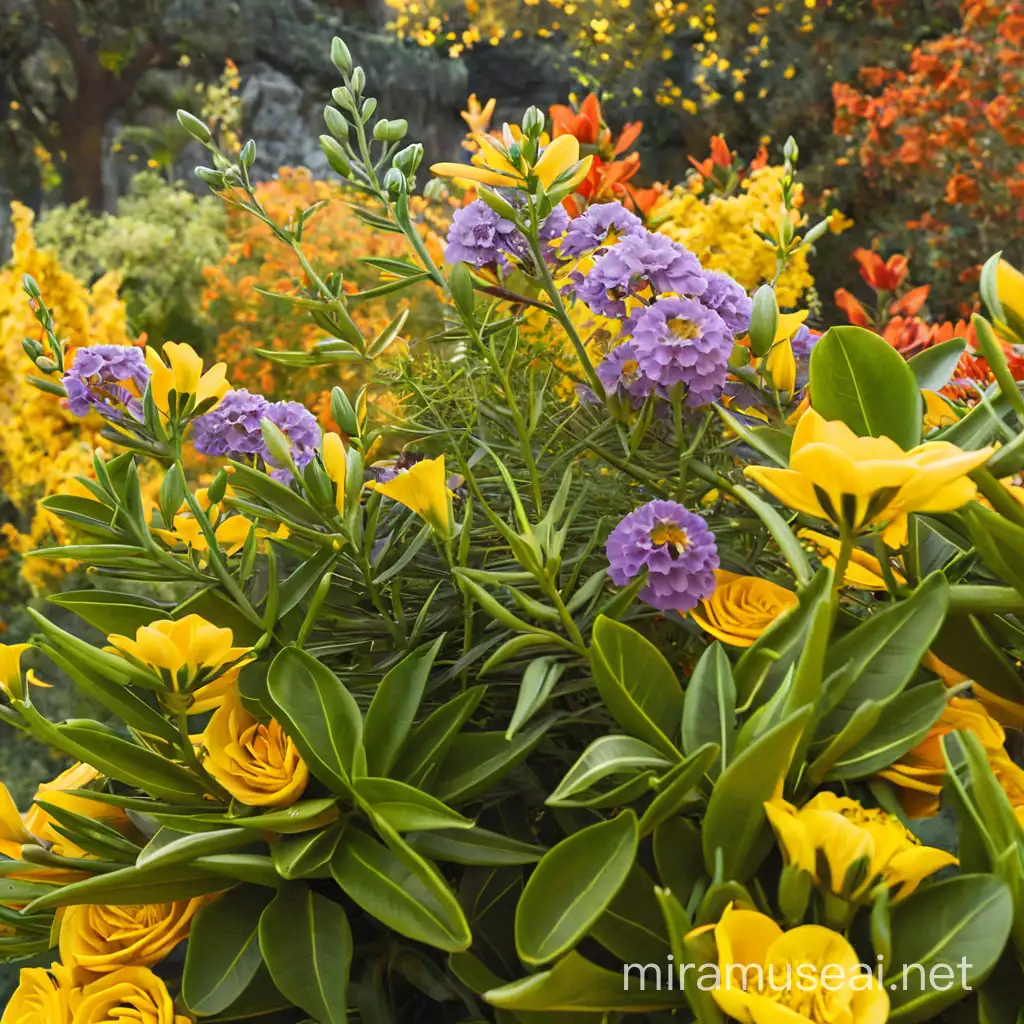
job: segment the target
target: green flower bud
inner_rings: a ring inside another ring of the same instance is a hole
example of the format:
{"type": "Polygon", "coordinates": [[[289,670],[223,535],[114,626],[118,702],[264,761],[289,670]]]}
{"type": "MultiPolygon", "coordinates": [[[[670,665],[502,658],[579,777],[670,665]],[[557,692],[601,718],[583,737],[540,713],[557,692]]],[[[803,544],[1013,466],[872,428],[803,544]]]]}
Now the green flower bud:
{"type": "Polygon", "coordinates": [[[388,134],[388,123],[387,119],[380,119],[375,123],[372,133],[375,140],[382,141],[386,141],[388,134]]]}
{"type": "Polygon", "coordinates": [[[207,489],[207,497],[211,503],[220,503],[224,498],[228,484],[228,476],[226,471],[223,467],[216,475],[214,479],[207,489]]]}
{"type": "Polygon", "coordinates": [[[360,116],[363,123],[367,123],[374,113],[377,107],[377,99],[370,97],[363,102],[360,112],[360,116]]]}
{"type": "Polygon", "coordinates": [[[335,386],[331,393],[331,412],[332,418],[341,431],[348,436],[358,436],[359,430],[357,417],[354,409],[346,394],[341,387],[335,386]]]}
{"type": "Polygon", "coordinates": [[[35,364],[38,369],[44,373],[49,374],[54,372],[60,367],[50,357],[43,355],[35,359],[35,364]]]}
{"type": "Polygon", "coordinates": [[[791,135],[787,140],[784,146],[783,152],[785,159],[791,163],[796,163],[799,158],[799,148],[794,138],[791,135]]]}
{"type": "Polygon", "coordinates": [[[386,173],[382,182],[382,186],[392,200],[394,200],[407,191],[407,181],[405,176],[398,168],[392,167],[386,173]]]}
{"type": "Polygon", "coordinates": [[[328,135],[321,135],[319,139],[321,147],[332,169],[342,177],[351,177],[351,164],[341,145],[332,137],[328,135]]]}
{"type": "Polygon", "coordinates": [[[187,111],[179,108],[176,113],[177,119],[182,128],[191,136],[198,141],[205,144],[210,142],[213,134],[204,122],[187,111]]]}
{"type": "Polygon", "coordinates": [[[263,438],[270,456],[280,465],[290,467],[294,466],[288,439],[278,426],[265,417],[261,422],[261,430],[263,438]]]}
{"type": "Polygon", "coordinates": [[[332,483],[318,455],[312,459],[303,470],[303,479],[308,493],[319,506],[326,508],[334,505],[334,495],[332,483]]]}
{"type": "Polygon", "coordinates": [[[172,528],[174,517],[180,509],[185,497],[185,482],[180,470],[177,466],[171,466],[166,472],[158,493],[158,503],[166,528],[172,528]]]}
{"type": "Polygon", "coordinates": [[[423,159],[424,151],[422,144],[415,143],[405,147],[394,155],[392,163],[408,176],[415,173],[423,159]]]}
{"type": "Polygon", "coordinates": [[[41,301],[41,293],[37,283],[33,277],[28,274],[24,274],[22,278],[22,286],[25,292],[33,299],[37,301],[41,301]]]}
{"type": "Polygon", "coordinates": [[[215,190],[221,190],[226,187],[223,173],[217,171],[211,168],[200,166],[195,168],[194,172],[197,177],[215,190]]]}
{"type": "Polygon", "coordinates": [[[802,923],[807,910],[812,886],[812,878],[809,872],[791,865],[785,865],[782,870],[779,881],[778,894],[779,907],[787,924],[793,928],[802,923]]]}
{"type": "Polygon", "coordinates": [[[44,352],[43,346],[35,339],[26,336],[22,341],[22,345],[25,352],[34,363],[44,352]]]}
{"type": "Polygon", "coordinates": [[[360,95],[366,84],[366,78],[365,73],[362,67],[356,67],[351,74],[351,78],[352,88],[356,95],[360,95]]]}
{"type": "Polygon", "coordinates": [[[340,108],[355,113],[356,109],[355,100],[351,90],[346,86],[337,87],[332,90],[332,97],[336,105],[340,108]]]}
{"type": "Polygon", "coordinates": [[[489,188],[482,186],[478,186],[477,190],[479,198],[495,212],[505,219],[515,221],[516,217],[516,212],[513,206],[506,199],[496,192],[489,188]]]}
{"type": "Polygon", "coordinates": [[[249,139],[239,154],[239,162],[241,166],[247,169],[252,168],[256,154],[256,148],[254,140],[249,139]]]}
{"type": "Polygon", "coordinates": [[[406,119],[391,119],[387,123],[386,141],[391,142],[397,142],[404,138],[408,131],[408,123],[406,119]]]}
{"type": "Polygon", "coordinates": [[[333,38],[331,45],[331,58],[332,62],[339,72],[344,75],[348,74],[352,71],[353,65],[351,54],[347,46],[342,39],[337,36],[333,38]]]}
{"type": "Polygon", "coordinates": [[[347,141],[349,134],[349,123],[337,108],[327,105],[324,110],[324,120],[330,134],[336,139],[342,142],[347,141]]]}
{"type": "Polygon", "coordinates": [[[463,319],[472,322],[474,318],[475,302],[474,288],[470,269],[465,262],[458,262],[453,265],[449,275],[449,288],[453,299],[463,319]]]}
{"type": "Polygon", "coordinates": [[[751,348],[755,355],[761,356],[766,354],[774,343],[779,319],[779,312],[775,294],[770,285],[766,284],[760,287],[754,295],[751,322],[749,333],[751,348]]]}
{"type": "Polygon", "coordinates": [[[537,138],[543,131],[545,124],[545,115],[537,106],[530,106],[526,111],[523,116],[521,127],[524,134],[531,138],[537,138]]]}
{"type": "Polygon", "coordinates": [[[226,184],[233,187],[242,187],[244,184],[244,180],[238,166],[230,166],[224,173],[223,177],[226,184]]]}

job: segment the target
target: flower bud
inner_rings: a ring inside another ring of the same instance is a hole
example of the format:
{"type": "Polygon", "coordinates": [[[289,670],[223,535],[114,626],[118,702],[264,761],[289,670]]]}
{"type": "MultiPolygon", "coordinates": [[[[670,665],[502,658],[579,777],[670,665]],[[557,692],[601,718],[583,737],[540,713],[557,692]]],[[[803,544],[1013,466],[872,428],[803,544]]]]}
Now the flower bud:
{"type": "Polygon", "coordinates": [[[392,167],[386,173],[382,182],[382,186],[384,190],[393,201],[400,195],[406,192],[408,187],[406,177],[398,168],[392,167]]]}
{"type": "Polygon", "coordinates": [[[221,173],[211,168],[200,166],[195,168],[194,172],[197,177],[215,190],[221,190],[226,187],[223,173],[221,173]]]}
{"type": "Polygon", "coordinates": [[[351,54],[347,46],[342,39],[337,36],[333,38],[331,45],[331,58],[332,62],[339,72],[344,75],[348,74],[352,71],[353,65],[351,54]]]}
{"type": "Polygon", "coordinates": [[[408,131],[408,123],[406,119],[399,118],[390,120],[387,123],[386,141],[391,142],[397,142],[404,138],[408,131]]]}
{"type": "Polygon", "coordinates": [[[289,442],[282,430],[269,419],[265,418],[261,422],[261,432],[269,454],[274,461],[285,467],[294,466],[289,442]]]}
{"type": "Polygon", "coordinates": [[[415,143],[405,147],[394,155],[392,164],[408,176],[415,173],[423,159],[424,151],[422,144],[415,143]]]}
{"type": "Polygon", "coordinates": [[[791,135],[787,140],[784,146],[783,151],[784,156],[787,161],[794,164],[799,160],[799,148],[794,138],[791,135]]]}
{"type": "Polygon", "coordinates": [[[223,177],[226,184],[232,187],[242,187],[244,184],[244,180],[240,172],[239,168],[235,166],[231,166],[224,172],[223,177]]]}
{"type": "Polygon", "coordinates": [[[782,870],[779,881],[778,894],[779,907],[787,924],[792,927],[802,923],[809,902],[812,885],[812,878],[809,872],[793,865],[785,865],[782,870]]]}
{"type": "Polygon", "coordinates": [[[545,115],[537,106],[530,106],[524,114],[521,125],[523,133],[529,137],[534,139],[540,136],[544,128],[545,122],[545,115]]]}
{"type": "Polygon", "coordinates": [[[48,374],[54,372],[58,369],[58,365],[49,357],[44,355],[35,359],[35,366],[41,371],[48,374]]]}
{"type": "Polygon", "coordinates": [[[825,218],[811,228],[804,237],[803,243],[807,245],[813,245],[829,228],[829,220],[825,218]]]}
{"type": "Polygon", "coordinates": [[[502,217],[508,220],[515,221],[516,217],[516,212],[514,207],[503,196],[489,188],[480,185],[477,190],[479,198],[491,209],[502,217]]]}
{"type": "Polygon", "coordinates": [[[22,286],[25,292],[33,299],[37,301],[41,301],[41,293],[37,283],[33,277],[28,274],[24,274],[22,278],[22,286]]]}
{"type": "Polygon", "coordinates": [[[318,505],[324,508],[334,506],[334,493],[332,483],[319,457],[314,457],[306,466],[303,471],[303,479],[308,493],[318,505]]]}
{"type": "Polygon", "coordinates": [[[332,98],[337,106],[344,110],[348,110],[354,114],[356,110],[355,100],[351,90],[346,86],[337,87],[332,90],[332,98]]]}
{"type": "Polygon", "coordinates": [[[198,141],[205,144],[210,142],[212,137],[211,131],[204,122],[187,111],[179,108],[176,113],[177,119],[182,128],[191,136],[198,141]]]}
{"type": "Polygon", "coordinates": [[[25,352],[34,363],[38,358],[44,354],[43,346],[35,339],[26,336],[22,341],[22,345],[25,352]]]}
{"type": "Polygon", "coordinates": [[[324,110],[324,120],[330,134],[336,139],[342,142],[347,141],[349,133],[349,123],[337,108],[327,105],[324,110]]]}
{"type": "Polygon", "coordinates": [[[228,476],[225,469],[221,468],[207,489],[207,497],[212,504],[217,504],[221,502],[225,495],[228,483],[228,476]]]}
{"type": "Polygon", "coordinates": [[[779,319],[779,312],[775,294],[770,285],[766,284],[760,287],[754,296],[749,336],[751,348],[755,355],[761,356],[767,353],[774,343],[779,319]]]}
{"type": "Polygon", "coordinates": [[[321,147],[332,169],[341,176],[348,178],[351,174],[351,164],[341,145],[330,135],[321,135],[319,139],[321,147]]]}
{"type": "Polygon", "coordinates": [[[332,418],[341,431],[348,436],[359,436],[359,427],[357,417],[354,409],[346,394],[341,387],[335,386],[331,392],[331,414],[332,418]]]}
{"type": "MultiPolygon", "coordinates": [[[[373,138],[379,141],[384,141],[387,139],[388,131],[388,120],[382,118],[376,122],[373,128],[373,138]]],[[[370,103],[369,99],[366,103],[370,103]]]]}
{"type": "Polygon", "coordinates": [[[377,107],[377,100],[371,97],[364,100],[360,112],[360,116],[363,123],[367,123],[374,113],[377,107]]]}
{"type": "Polygon", "coordinates": [[[256,146],[254,140],[249,139],[239,154],[239,164],[248,170],[253,166],[256,154],[256,146]]]}
{"type": "Polygon", "coordinates": [[[356,95],[360,95],[366,83],[366,78],[365,73],[362,67],[356,67],[353,71],[351,75],[352,88],[356,95]]]}
{"type": "Polygon", "coordinates": [[[158,505],[166,527],[172,528],[174,518],[181,506],[185,498],[185,483],[180,469],[175,464],[167,470],[158,492],[158,505]]]}
{"type": "Polygon", "coordinates": [[[473,283],[470,269],[465,262],[458,262],[453,265],[449,275],[449,288],[455,303],[463,319],[471,322],[474,316],[475,298],[473,283]]]}

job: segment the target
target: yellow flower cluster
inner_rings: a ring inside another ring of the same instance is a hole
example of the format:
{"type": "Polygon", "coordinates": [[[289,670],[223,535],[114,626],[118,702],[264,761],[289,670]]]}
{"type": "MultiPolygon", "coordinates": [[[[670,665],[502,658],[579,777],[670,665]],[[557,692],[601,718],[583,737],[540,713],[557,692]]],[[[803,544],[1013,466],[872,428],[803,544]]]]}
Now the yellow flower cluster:
{"type": "MultiPolygon", "coordinates": [[[[92,450],[98,444],[99,418],[75,419],[60,402],[27,383],[26,370],[30,368],[21,344],[26,336],[43,340],[22,287],[23,274],[33,276],[58,322],[60,335],[73,347],[98,344],[130,345],[124,304],[118,296],[120,280],[116,273],[105,274],[89,288],[62,268],[56,255],[38,248],[32,231],[33,213],[16,202],[11,212],[15,233],[12,260],[0,274],[0,489],[26,519],[24,533],[9,523],[2,528],[11,550],[19,553],[48,543],[68,541],[66,525],[37,504],[40,498],[59,493],[75,493],[74,475],[90,475],[92,450]]],[[[27,581],[40,588],[66,569],[59,563],[28,559],[22,568],[27,581]]]]}
{"type": "MultiPolygon", "coordinates": [[[[705,199],[696,194],[697,181],[693,187],[678,186],[659,200],[651,212],[651,220],[657,229],[693,252],[705,268],[729,273],[749,292],[775,276],[775,250],[761,240],[756,231],[772,230],[782,205],[781,180],[784,168],[769,166],[754,171],[742,184],[739,193],[728,197],[714,196],[705,199]]],[[[801,249],[791,257],[775,288],[780,307],[789,308],[798,305],[804,293],[815,284],[809,269],[807,249],[801,249]]],[[[798,207],[802,201],[802,186],[796,185],[794,198],[798,207]]]]}

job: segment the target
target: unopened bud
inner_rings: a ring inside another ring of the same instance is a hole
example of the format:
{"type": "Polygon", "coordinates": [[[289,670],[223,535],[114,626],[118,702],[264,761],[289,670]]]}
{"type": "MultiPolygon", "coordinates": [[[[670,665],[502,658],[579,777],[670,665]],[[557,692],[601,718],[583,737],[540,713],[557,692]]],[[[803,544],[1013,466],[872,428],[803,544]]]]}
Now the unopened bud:
{"type": "Polygon", "coordinates": [[[343,177],[351,177],[351,164],[343,148],[331,135],[321,135],[319,139],[321,147],[332,169],[343,177]]]}
{"type": "Polygon", "coordinates": [[[391,167],[385,175],[382,184],[384,190],[393,201],[407,191],[407,181],[405,175],[397,168],[391,167]]]}
{"type": "Polygon", "coordinates": [[[58,365],[50,357],[43,355],[35,359],[35,364],[38,369],[44,373],[53,373],[58,369],[58,365]]]}
{"type": "Polygon", "coordinates": [[[390,120],[387,123],[386,141],[391,142],[397,142],[404,138],[408,131],[408,123],[406,119],[399,118],[390,120]]]}
{"type": "Polygon", "coordinates": [[[179,108],[176,113],[177,119],[182,128],[191,136],[198,141],[205,144],[210,142],[212,137],[210,129],[204,122],[187,111],[179,108]]]}
{"type": "Polygon", "coordinates": [[[201,166],[195,168],[195,175],[212,188],[216,190],[221,190],[225,188],[225,182],[223,174],[211,168],[201,166]]]}
{"type": "Polygon", "coordinates": [[[779,318],[779,312],[775,294],[770,285],[766,284],[760,287],[754,296],[749,336],[751,348],[755,355],[765,355],[774,344],[779,318]]]}
{"type": "Polygon", "coordinates": [[[384,141],[387,139],[388,131],[388,123],[387,119],[380,119],[375,123],[372,133],[375,140],[384,141]]]}
{"type": "Polygon", "coordinates": [[[422,144],[414,143],[397,152],[393,158],[392,163],[408,176],[415,173],[423,159],[424,151],[422,144]]]}
{"type": "Polygon", "coordinates": [[[254,141],[250,139],[246,143],[239,155],[239,163],[247,170],[253,166],[256,154],[256,146],[254,141]]]}
{"type": "Polygon", "coordinates": [[[367,123],[374,113],[377,107],[377,100],[372,97],[368,97],[363,103],[360,110],[360,116],[363,123],[367,123]]]}
{"type": "Polygon", "coordinates": [[[799,160],[799,148],[794,138],[791,135],[787,140],[784,146],[783,153],[786,160],[794,164],[799,160]]]}
{"type": "Polygon", "coordinates": [[[536,106],[530,106],[523,115],[522,123],[521,127],[524,134],[531,138],[537,138],[542,133],[545,123],[545,117],[543,112],[536,106]]]}
{"type": "Polygon", "coordinates": [[[348,74],[352,71],[353,65],[351,54],[347,46],[342,39],[338,37],[334,37],[331,44],[331,58],[332,62],[339,72],[343,74],[348,74]]]}
{"type": "Polygon", "coordinates": [[[337,87],[332,90],[332,98],[337,106],[342,109],[355,113],[356,109],[355,100],[351,90],[346,86],[337,87]]]}
{"type": "Polygon", "coordinates": [[[290,446],[287,438],[280,428],[269,419],[264,417],[261,422],[261,432],[269,454],[274,461],[281,466],[291,466],[293,462],[290,446]]]}
{"type": "Polygon", "coordinates": [[[362,67],[356,67],[351,74],[352,87],[356,95],[360,95],[366,83],[366,78],[365,73],[362,67]]]}
{"type": "Polygon", "coordinates": [[[43,346],[35,339],[26,336],[22,341],[22,347],[30,359],[34,361],[44,354],[43,346]]]}
{"type": "Polygon", "coordinates": [[[498,193],[486,187],[477,187],[478,197],[491,209],[505,219],[514,221],[517,213],[511,203],[498,193]]]}
{"type": "Polygon", "coordinates": [[[228,483],[228,475],[223,467],[217,474],[207,490],[207,497],[212,504],[217,504],[221,502],[225,495],[228,483]]]}
{"type": "Polygon", "coordinates": [[[472,321],[474,316],[475,302],[474,288],[470,269],[465,262],[458,262],[453,265],[449,275],[449,288],[456,306],[464,320],[472,321]]]}
{"type": "Polygon", "coordinates": [[[330,134],[340,141],[347,141],[349,133],[349,123],[337,108],[329,105],[324,108],[324,120],[330,134]]]}
{"type": "Polygon", "coordinates": [[[341,387],[335,386],[331,393],[331,412],[332,418],[342,432],[350,436],[357,436],[359,432],[358,420],[354,409],[346,394],[341,387]]]}

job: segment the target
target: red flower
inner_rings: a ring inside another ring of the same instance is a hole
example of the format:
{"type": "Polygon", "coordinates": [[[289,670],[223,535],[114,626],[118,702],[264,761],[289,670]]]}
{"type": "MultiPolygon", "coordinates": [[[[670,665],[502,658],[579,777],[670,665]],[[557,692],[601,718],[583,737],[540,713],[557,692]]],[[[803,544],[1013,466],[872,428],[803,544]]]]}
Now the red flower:
{"type": "Polygon", "coordinates": [[[591,92],[584,100],[577,113],[571,106],[557,104],[551,106],[549,111],[553,127],[553,138],[566,134],[575,136],[581,144],[597,145],[602,123],[600,106],[597,96],[591,92]]]}
{"type": "Polygon", "coordinates": [[[917,314],[928,298],[930,285],[924,285],[908,291],[901,297],[890,304],[889,311],[889,316],[913,316],[917,314]]]}
{"type": "Polygon", "coordinates": [[[907,270],[907,257],[900,254],[893,255],[885,262],[876,252],[862,248],[857,248],[852,255],[860,267],[860,273],[865,282],[876,291],[896,291],[904,280],[907,270]]]}
{"type": "Polygon", "coordinates": [[[835,290],[834,297],[835,305],[844,312],[851,324],[863,327],[870,327],[871,320],[863,306],[848,290],[842,288],[835,290]]]}
{"type": "Polygon", "coordinates": [[[716,167],[727,169],[732,166],[733,157],[723,136],[715,135],[710,138],[710,148],[711,154],[709,158],[702,161],[695,160],[692,156],[688,157],[690,162],[705,179],[711,177],[716,167]]]}

